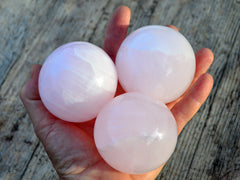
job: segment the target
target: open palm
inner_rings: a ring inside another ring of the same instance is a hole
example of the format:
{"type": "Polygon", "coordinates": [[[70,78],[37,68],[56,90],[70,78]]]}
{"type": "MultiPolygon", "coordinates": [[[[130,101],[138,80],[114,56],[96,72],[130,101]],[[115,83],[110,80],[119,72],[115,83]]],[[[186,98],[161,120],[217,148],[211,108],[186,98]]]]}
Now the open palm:
{"type": "MultiPolygon", "coordinates": [[[[115,170],[105,163],[98,153],[94,143],[93,134],[94,120],[83,123],[72,123],[61,120],[51,114],[44,106],[40,98],[38,88],[38,78],[41,67],[41,65],[33,65],[31,78],[25,85],[20,92],[20,96],[24,105],[26,108],[31,119],[36,134],[42,143],[50,159],[60,178],[61,179],[102,179],[106,180],[123,179],[154,179],[158,174],[162,167],[148,173],[139,175],[129,175],[115,170]]],[[[172,112],[176,120],[178,128],[178,132],[179,134],[185,125],[198,110],[209,94],[213,84],[213,80],[211,75],[205,73],[213,61],[213,53],[208,49],[204,48],[199,50],[196,54],[196,70],[195,77],[191,86],[184,95],[175,101],[168,104],[167,105],[172,112]]],[[[130,19],[130,9],[124,6],[120,6],[114,13],[108,24],[104,44],[104,49],[111,57],[114,61],[119,46],[126,36],[130,19]]],[[[122,89],[119,84],[117,91],[117,95],[125,92],[122,89]]],[[[169,27],[177,30],[177,28],[170,25],[169,27]]]]}

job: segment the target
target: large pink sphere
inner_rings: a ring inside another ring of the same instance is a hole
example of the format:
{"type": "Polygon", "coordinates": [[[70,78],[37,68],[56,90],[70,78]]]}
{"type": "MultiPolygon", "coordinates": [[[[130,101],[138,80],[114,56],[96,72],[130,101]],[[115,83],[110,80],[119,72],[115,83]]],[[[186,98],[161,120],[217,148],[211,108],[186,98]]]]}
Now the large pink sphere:
{"type": "Polygon", "coordinates": [[[100,48],[92,44],[85,42],[73,42],[64,45],[56,49],[46,60],[41,70],[39,78],[39,90],[42,101],[48,110],[53,114],[63,120],[74,122],[81,122],[89,120],[97,116],[100,110],[106,103],[112,99],[115,93],[117,84],[117,76],[115,67],[109,56],[100,48]]]}
{"type": "Polygon", "coordinates": [[[175,30],[167,27],[154,25],[155,26],[146,26],[139,29],[132,33],[125,39],[121,45],[116,58],[116,65],[120,83],[127,92],[141,92],[152,96],[166,103],[170,102],[176,99],[186,91],[193,79],[195,71],[195,57],[194,52],[191,46],[184,36],[175,30]]]}
{"type": "Polygon", "coordinates": [[[104,160],[112,167],[122,172],[132,174],[139,174],[148,172],[160,167],[163,163],[167,161],[173,152],[177,141],[177,128],[175,120],[169,109],[160,101],[146,95],[132,92],[133,93],[127,93],[116,97],[105,106],[100,112],[96,120],[94,130],[94,137],[97,148],[104,160]]]}

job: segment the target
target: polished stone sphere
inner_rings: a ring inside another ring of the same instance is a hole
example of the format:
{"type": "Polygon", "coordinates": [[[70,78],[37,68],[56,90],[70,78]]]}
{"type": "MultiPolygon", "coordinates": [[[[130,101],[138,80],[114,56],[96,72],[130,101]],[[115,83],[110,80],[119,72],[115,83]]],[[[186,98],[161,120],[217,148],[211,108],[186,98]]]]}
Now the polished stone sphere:
{"type": "Polygon", "coordinates": [[[195,57],[194,52],[191,46],[184,36],[175,30],[164,26],[153,25],[151,26],[146,26],[139,29],[130,34],[122,43],[116,57],[116,66],[120,83],[126,92],[141,92],[152,96],[160,100],[165,103],[171,102],[179,97],[187,90],[193,79],[195,72],[195,57]]]}
{"type": "Polygon", "coordinates": [[[117,84],[117,75],[115,67],[109,56],[100,48],[92,44],[85,42],[73,42],[64,45],[58,48],[47,58],[42,67],[39,77],[39,91],[41,99],[46,108],[55,116],[63,120],[73,122],[82,122],[90,120],[97,116],[100,110],[106,103],[112,99],[115,93],[117,84]]]}
{"type": "Polygon", "coordinates": [[[116,97],[111,101],[105,105],[98,115],[95,123],[94,132],[94,137],[97,149],[104,160],[111,166],[117,170],[125,173],[134,174],[139,174],[151,171],[159,167],[168,160],[174,150],[177,140],[177,128],[175,120],[172,114],[165,104],[160,101],[142,93],[130,92],[132,93],[126,93],[116,97]]]}

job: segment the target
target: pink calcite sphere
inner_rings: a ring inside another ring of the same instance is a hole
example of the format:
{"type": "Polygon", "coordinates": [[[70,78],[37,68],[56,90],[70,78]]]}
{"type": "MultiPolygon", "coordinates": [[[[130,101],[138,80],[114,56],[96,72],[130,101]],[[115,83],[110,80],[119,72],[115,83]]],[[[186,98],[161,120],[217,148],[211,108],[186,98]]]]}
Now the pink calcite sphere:
{"type": "Polygon", "coordinates": [[[46,60],[41,70],[39,78],[39,90],[42,101],[47,109],[54,115],[63,120],[74,122],[82,122],[93,119],[98,114],[100,110],[106,103],[112,99],[115,93],[117,84],[117,75],[115,67],[109,56],[100,48],[92,44],[85,42],[73,42],[64,45],[56,49],[46,60]]]}
{"type": "Polygon", "coordinates": [[[134,92],[130,93],[126,93],[116,97],[103,108],[98,115],[95,123],[94,132],[94,138],[98,151],[106,162],[115,169],[125,173],[134,174],[139,174],[148,172],[160,167],[163,163],[167,161],[173,152],[177,141],[177,128],[175,120],[172,114],[165,104],[158,100],[154,99],[150,96],[134,92]]]}
{"type": "Polygon", "coordinates": [[[184,36],[175,30],[164,26],[151,25],[143,27],[130,34],[122,43],[116,57],[116,65],[120,83],[127,92],[141,92],[155,97],[165,103],[175,100],[185,92],[191,83],[193,79],[195,71],[195,57],[194,52],[191,46],[184,36]]]}

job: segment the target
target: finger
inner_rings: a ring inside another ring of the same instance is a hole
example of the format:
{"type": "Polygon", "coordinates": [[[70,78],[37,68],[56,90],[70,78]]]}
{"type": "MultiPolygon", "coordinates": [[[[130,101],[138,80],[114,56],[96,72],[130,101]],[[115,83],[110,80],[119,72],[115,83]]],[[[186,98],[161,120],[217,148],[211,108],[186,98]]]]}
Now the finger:
{"type": "Polygon", "coordinates": [[[30,116],[34,116],[35,113],[34,113],[38,108],[34,107],[39,104],[40,98],[38,87],[38,79],[41,68],[41,65],[36,64],[32,66],[31,79],[27,81],[27,82],[23,87],[20,92],[20,97],[23,103],[30,115],[30,116]]]}
{"type": "Polygon", "coordinates": [[[40,97],[38,89],[38,74],[40,73],[41,65],[37,64],[34,64],[32,67],[31,74],[31,78],[25,85],[21,90],[20,95],[20,97],[24,97],[24,101],[25,99],[34,100],[40,100],[40,97]]]}
{"type": "Polygon", "coordinates": [[[186,124],[195,114],[199,109],[209,95],[213,85],[213,79],[211,75],[206,73],[202,75],[192,87],[189,91],[171,110],[176,120],[178,128],[178,133],[180,133],[183,128],[186,124]]]}
{"type": "Polygon", "coordinates": [[[121,6],[115,10],[107,26],[104,43],[104,49],[107,53],[112,59],[114,62],[118,50],[122,42],[125,38],[127,34],[128,26],[129,26],[131,13],[129,8],[125,6],[121,6]]]}
{"type": "Polygon", "coordinates": [[[169,27],[177,31],[179,31],[177,27],[173,25],[167,25],[167,27],[169,27]]]}
{"type": "Polygon", "coordinates": [[[193,83],[204,73],[206,72],[212,63],[214,58],[214,54],[213,53],[210,49],[206,48],[203,48],[201,49],[197,52],[195,56],[196,56],[196,70],[194,78],[193,83]]]}
{"type": "Polygon", "coordinates": [[[212,63],[214,59],[214,56],[211,50],[207,48],[202,48],[197,52],[195,56],[196,58],[196,69],[194,77],[192,82],[188,89],[185,92],[181,97],[174,101],[167,104],[168,108],[170,109],[178,102],[184,97],[189,90],[202,74],[204,74],[208,69],[212,63]]]}

